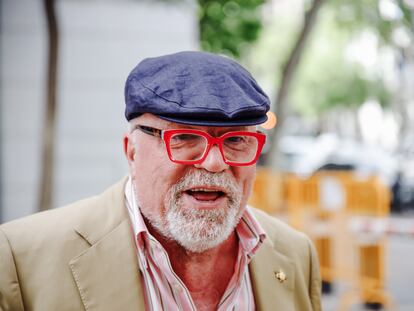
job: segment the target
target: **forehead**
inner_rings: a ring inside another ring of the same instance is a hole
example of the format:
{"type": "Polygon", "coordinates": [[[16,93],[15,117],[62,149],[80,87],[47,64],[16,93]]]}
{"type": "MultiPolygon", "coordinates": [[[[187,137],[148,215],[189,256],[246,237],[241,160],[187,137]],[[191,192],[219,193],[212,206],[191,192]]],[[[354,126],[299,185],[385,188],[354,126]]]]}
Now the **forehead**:
{"type": "Polygon", "coordinates": [[[132,120],[133,125],[139,124],[154,127],[160,129],[176,129],[185,128],[196,129],[211,133],[219,133],[231,131],[252,131],[256,130],[256,126],[234,126],[224,127],[210,126],[212,127],[205,126],[201,126],[182,124],[164,120],[150,113],[146,113],[132,120]]]}

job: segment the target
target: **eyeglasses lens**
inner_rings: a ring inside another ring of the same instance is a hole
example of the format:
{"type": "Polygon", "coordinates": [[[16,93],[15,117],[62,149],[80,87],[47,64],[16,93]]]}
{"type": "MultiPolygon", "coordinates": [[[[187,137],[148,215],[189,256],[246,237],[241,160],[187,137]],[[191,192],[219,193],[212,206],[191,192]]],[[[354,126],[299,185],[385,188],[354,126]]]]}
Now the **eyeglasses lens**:
{"type": "Polygon", "coordinates": [[[195,161],[201,159],[205,152],[207,147],[208,143],[206,138],[200,135],[194,134],[189,134],[176,134],[171,136],[169,145],[171,154],[173,159],[180,161],[195,161]]]}
{"type": "Polygon", "coordinates": [[[257,138],[253,136],[230,136],[225,139],[223,143],[223,147],[224,157],[229,161],[236,163],[246,163],[250,162],[255,158],[259,144],[257,138]]]}

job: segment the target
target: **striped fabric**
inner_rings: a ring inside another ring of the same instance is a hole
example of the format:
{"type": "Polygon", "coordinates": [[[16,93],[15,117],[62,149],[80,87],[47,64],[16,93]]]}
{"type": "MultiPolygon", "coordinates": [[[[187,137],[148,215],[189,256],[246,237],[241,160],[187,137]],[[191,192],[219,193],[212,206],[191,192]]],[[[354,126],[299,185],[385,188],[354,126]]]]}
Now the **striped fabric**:
{"type": "MultiPolygon", "coordinates": [[[[143,286],[145,290],[146,309],[155,311],[164,310],[197,310],[189,291],[185,285],[175,273],[172,267],[167,253],[163,247],[148,231],[138,207],[137,206],[132,186],[131,180],[129,178],[125,188],[126,205],[132,224],[136,240],[138,260],[140,264],[140,268],[143,278],[143,286]]],[[[221,311],[230,310],[255,310],[255,305],[248,267],[251,258],[261,244],[265,237],[265,233],[253,216],[248,207],[236,229],[239,240],[239,250],[234,273],[222,297],[217,310],[221,311]]]]}

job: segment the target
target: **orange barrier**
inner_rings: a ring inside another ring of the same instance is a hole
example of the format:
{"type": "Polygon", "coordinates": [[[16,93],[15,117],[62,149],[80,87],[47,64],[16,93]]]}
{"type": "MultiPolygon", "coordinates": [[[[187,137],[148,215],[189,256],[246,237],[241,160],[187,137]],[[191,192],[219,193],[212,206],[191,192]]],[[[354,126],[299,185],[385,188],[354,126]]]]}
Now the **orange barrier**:
{"type": "Polygon", "coordinates": [[[286,215],[289,223],[294,227],[305,232],[313,239],[319,254],[320,259],[322,279],[326,282],[345,281],[349,283],[353,289],[343,295],[340,304],[340,310],[345,310],[356,301],[362,301],[368,303],[378,303],[388,307],[392,306],[392,300],[385,290],[385,267],[384,258],[386,251],[386,237],[368,239],[362,234],[352,234],[349,229],[349,220],[356,216],[371,216],[381,218],[389,216],[390,200],[390,192],[377,177],[373,176],[362,178],[350,172],[337,171],[319,172],[305,179],[293,174],[279,175],[263,168],[257,171],[257,179],[253,191],[253,199],[249,203],[271,214],[286,215]]]}
{"type": "Polygon", "coordinates": [[[270,170],[261,168],[258,168],[255,181],[252,192],[249,202],[250,205],[257,207],[261,209],[269,214],[274,215],[280,212],[280,208],[281,204],[282,196],[281,176],[270,170]]]}

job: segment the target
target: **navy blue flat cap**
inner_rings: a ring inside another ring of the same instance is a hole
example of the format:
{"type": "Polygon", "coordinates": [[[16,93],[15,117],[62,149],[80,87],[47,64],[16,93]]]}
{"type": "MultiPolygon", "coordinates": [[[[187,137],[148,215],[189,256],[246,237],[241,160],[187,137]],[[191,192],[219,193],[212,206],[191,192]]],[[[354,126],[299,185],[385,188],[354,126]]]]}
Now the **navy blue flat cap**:
{"type": "Polygon", "coordinates": [[[206,126],[231,126],[254,125],[264,123],[267,119],[266,113],[269,109],[270,103],[269,99],[248,71],[234,61],[228,58],[204,52],[182,52],[174,54],[145,59],[136,66],[128,76],[125,87],[125,99],[126,105],[125,116],[128,121],[145,113],[151,113],[163,119],[177,123],[206,126]]]}

